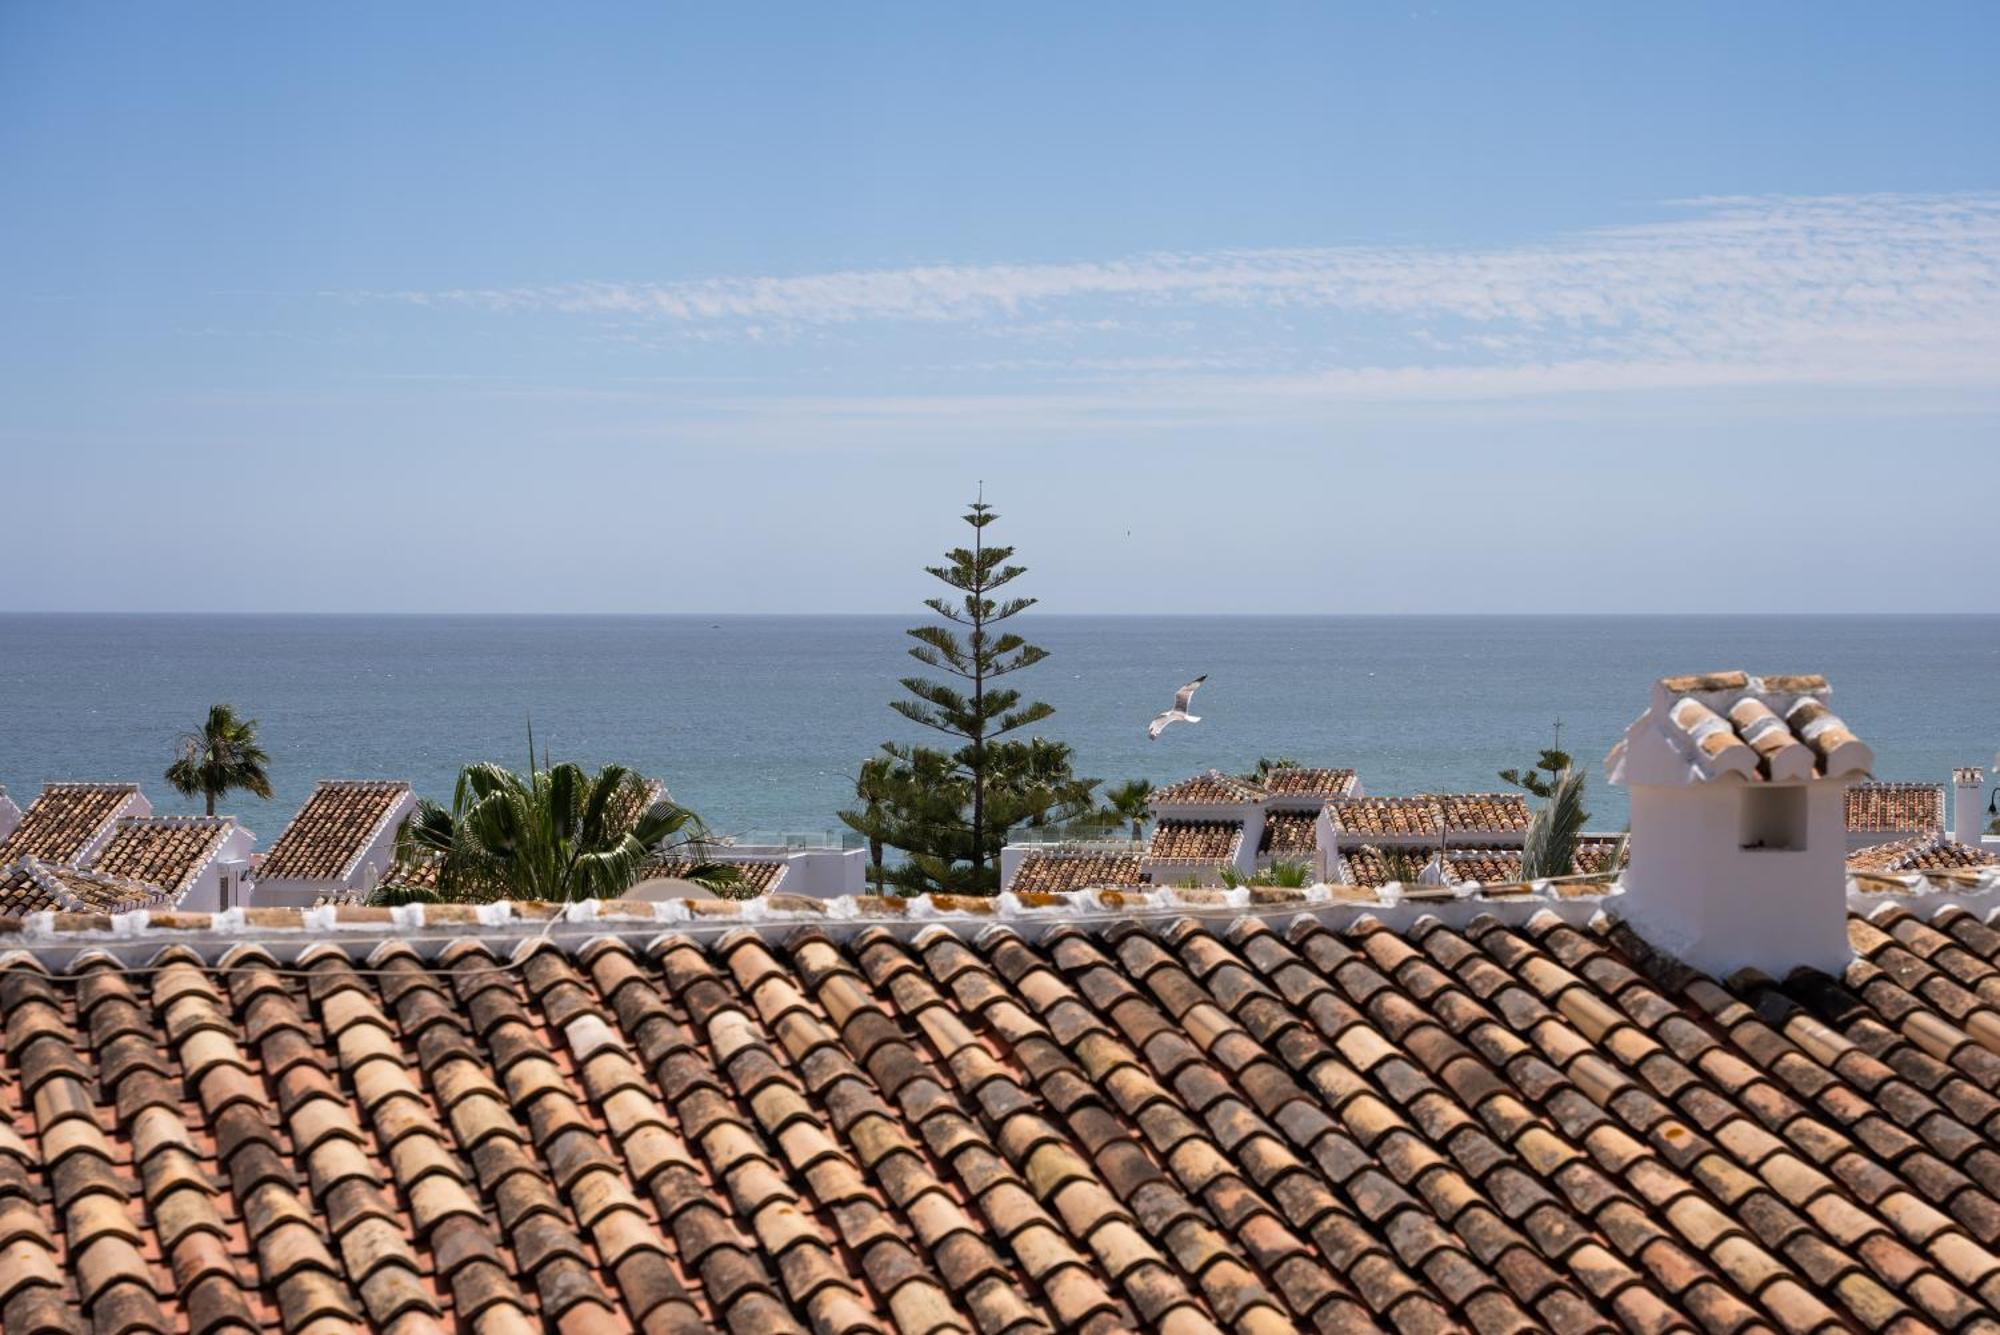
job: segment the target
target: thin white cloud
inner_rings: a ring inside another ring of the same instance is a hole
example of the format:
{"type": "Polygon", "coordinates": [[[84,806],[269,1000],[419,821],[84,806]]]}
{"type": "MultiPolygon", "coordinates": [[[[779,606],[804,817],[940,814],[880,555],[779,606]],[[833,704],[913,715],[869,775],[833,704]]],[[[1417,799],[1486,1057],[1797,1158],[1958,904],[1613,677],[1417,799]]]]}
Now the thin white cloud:
{"type": "Polygon", "coordinates": [[[1079,263],[950,265],[646,284],[600,282],[370,295],[419,306],[610,321],[698,337],[786,341],[807,332],[919,323],[1046,340],[1051,329],[1079,346],[1075,358],[967,359],[966,370],[1146,375],[1148,393],[1158,393],[1160,372],[1187,371],[1188,393],[1208,403],[1244,394],[1382,397],[1537,394],[1695,384],[2000,385],[2000,195],[1705,199],[1681,202],[1667,221],[1592,230],[1513,247],[1351,246],[1156,254],[1079,263]],[[1316,366],[1314,371],[1276,376],[1243,367],[1244,350],[1278,351],[1272,366],[1316,366]],[[1224,383],[1209,370],[1238,373],[1224,383]]]}

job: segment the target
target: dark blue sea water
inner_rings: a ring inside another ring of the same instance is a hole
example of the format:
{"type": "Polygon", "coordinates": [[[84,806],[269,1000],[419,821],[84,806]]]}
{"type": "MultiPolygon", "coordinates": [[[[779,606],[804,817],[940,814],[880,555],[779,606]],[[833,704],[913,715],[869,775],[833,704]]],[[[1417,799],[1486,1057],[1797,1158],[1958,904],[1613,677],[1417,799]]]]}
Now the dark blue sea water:
{"type": "MultiPolygon", "coordinates": [[[[860,760],[885,738],[916,735],[887,705],[910,663],[900,617],[580,617],[0,615],[0,778],[23,803],[49,779],[140,780],[161,811],[188,810],[160,782],[177,734],[222,699],[259,718],[277,792],[272,802],[236,797],[228,806],[269,843],[320,777],[400,777],[445,800],[462,761],[527,762],[526,722],[556,758],[629,764],[657,776],[722,832],[830,830],[860,760]]],[[[1827,673],[1839,712],[1875,747],[1882,778],[1942,780],[1953,765],[1990,762],[2000,735],[1992,685],[2000,665],[2000,617],[1107,618],[1046,616],[1019,623],[1053,656],[1015,681],[1058,709],[1043,731],[1073,743],[1084,772],[1111,780],[1247,767],[1261,754],[1358,767],[1371,793],[1495,787],[1495,770],[1531,760],[1561,717],[1564,746],[1593,765],[1645,702],[1649,681],[1662,673],[1726,667],[1827,673]],[[1194,705],[1204,720],[1149,743],[1143,726],[1185,679],[1210,674],[1194,705]]],[[[1597,785],[1593,825],[1623,825],[1623,795],[1597,785]]]]}

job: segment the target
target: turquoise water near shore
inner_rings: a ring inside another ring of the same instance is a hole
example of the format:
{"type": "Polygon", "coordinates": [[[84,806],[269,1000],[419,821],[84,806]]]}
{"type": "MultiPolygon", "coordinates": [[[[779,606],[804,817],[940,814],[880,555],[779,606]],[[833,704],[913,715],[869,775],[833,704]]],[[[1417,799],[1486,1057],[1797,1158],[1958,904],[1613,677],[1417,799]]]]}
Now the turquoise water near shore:
{"type": "MultiPolygon", "coordinates": [[[[139,780],[162,812],[193,810],[160,782],[177,734],[221,699],[260,719],[277,793],[269,803],[237,795],[226,805],[269,844],[320,777],[398,777],[444,799],[462,761],[526,762],[526,720],[557,759],[625,762],[659,777],[722,832],[832,830],[858,764],[881,740],[917,734],[886,706],[909,669],[901,616],[269,616],[0,614],[0,779],[23,805],[45,780],[139,780]]],[[[1371,793],[1495,788],[1495,770],[1530,760],[1562,718],[1564,746],[1593,765],[1645,703],[1649,681],[1662,673],[1723,667],[1826,673],[1839,711],[1875,749],[1881,778],[1941,780],[1955,764],[1990,764],[2000,737],[1993,682],[2000,663],[2000,616],[1702,617],[1028,617],[1020,623],[1053,656],[1017,682],[1058,709],[1043,731],[1073,744],[1086,774],[1168,780],[1208,767],[1245,768],[1262,754],[1357,768],[1371,793]],[[1204,720],[1149,743],[1143,728],[1184,680],[1210,674],[1194,705],[1204,720]]],[[[1623,825],[1623,795],[1593,784],[1594,826],[1623,825]]]]}

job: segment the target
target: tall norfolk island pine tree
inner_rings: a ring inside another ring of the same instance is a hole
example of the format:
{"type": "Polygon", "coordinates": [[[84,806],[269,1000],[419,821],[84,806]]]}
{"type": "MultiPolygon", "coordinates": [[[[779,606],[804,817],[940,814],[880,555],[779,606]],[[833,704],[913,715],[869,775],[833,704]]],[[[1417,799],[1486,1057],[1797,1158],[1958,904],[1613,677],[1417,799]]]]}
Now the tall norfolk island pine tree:
{"type": "Polygon", "coordinates": [[[1036,603],[1034,598],[994,596],[1026,571],[1012,562],[1014,548],[985,546],[983,533],[998,517],[981,497],[963,518],[974,531],[973,545],[946,552],[946,564],[925,569],[957,593],[924,600],[943,623],[910,628],[910,656],[949,679],[909,676],[900,683],[912,698],[893,700],[890,706],[913,722],[957,740],[952,750],[885,742],[895,781],[873,776],[888,797],[840,815],[845,824],[905,854],[902,864],[885,869],[885,879],[902,890],[992,893],[998,889],[998,853],[1013,827],[1072,817],[1089,810],[1095,781],[1074,777],[1068,746],[1043,739],[1013,740],[1008,736],[1052,715],[1047,703],[1023,701],[1021,691],[998,682],[1045,659],[1047,653],[1004,625],[1036,603]]]}

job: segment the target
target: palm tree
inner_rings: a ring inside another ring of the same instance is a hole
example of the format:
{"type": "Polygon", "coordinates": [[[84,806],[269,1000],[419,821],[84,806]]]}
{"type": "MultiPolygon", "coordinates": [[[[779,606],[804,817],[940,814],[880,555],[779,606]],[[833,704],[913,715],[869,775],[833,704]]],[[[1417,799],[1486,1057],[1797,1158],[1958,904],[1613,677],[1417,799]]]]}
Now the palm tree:
{"type": "Polygon", "coordinates": [[[1129,823],[1134,842],[1144,838],[1144,824],[1150,813],[1149,801],[1155,785],[1144,779],[1135,779],[1118,785],[1106,791],[1103,814],[1107,822],[1115,825],[1129,823]]]}
{"type": "Polygon", "coordinates": [[[273,795],[266,768],[270,757],[257,743],[257,720],[239,718],[229,704],[213,704],[200,731],[184,733],[177,741],[179,756],[165,771],[164,780],[183,797],[204,797],[207,816],[214,816],[218,799],[239,788],[267,800],[273,795]]]}
{"type": "Polygon", "coordinates": [[[841,813],[841,819],[864,836],[867,842],[869,865],[866,876],[868,884],[879,893],[884,887],[886,879],[885,854],[885,832],[890,808],[900,792],[896,761],[889,755],[877,755],[864,761],[855,780],[855,798],[862,806],[855,812],[841,813]]]}
{"type": "Polygon", "coordinates": [[[632,886],[648,858],[680,851],[695,863],[683,878],[722,892],[740,882],[734,867],[705,861],[706,829],[695,812],[666,800],[654,800],[651,786],[635,771],[613,764],[591,774],[567,762],[519,775],[493,764],[475,764],[462,769],[450,809],[425,798],[397,836],[398,858],[406,863],[435,858],[438,868],[436,891],[391,891],[382,898],[495,899],[562,901],[620,895],[632,886]]]}
{"type": "Polygon", "coordinates": [[[1544,802],[1531,816],[1523,847],[1523,879],[1531,880],[1565,876],[1573,874],[1577,842],[1590,814],[1583,807],[1585,775],[1580,769],[1564,768],[1557,773],[1544,802]]]}

